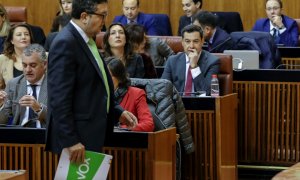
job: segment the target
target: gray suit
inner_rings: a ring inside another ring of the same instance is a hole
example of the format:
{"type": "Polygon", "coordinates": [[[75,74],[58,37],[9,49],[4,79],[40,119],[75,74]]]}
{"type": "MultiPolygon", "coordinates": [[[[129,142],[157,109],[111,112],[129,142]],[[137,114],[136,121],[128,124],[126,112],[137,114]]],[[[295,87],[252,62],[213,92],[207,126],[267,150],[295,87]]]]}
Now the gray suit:
{"type": "MultiPolygon", "coordinates": [[[[7,103],[5,103],[3,108],[0,111],[0,123],[3,124],[7,124],[10,117],[14,118],[13,119],[12,124],[14,125],[18,125],[22,122],[20,122],[20,118],[24,116],[26,108],[26,107],[21,106],[16,102],[19,102],[20,98],[27,94],[27,88],[26,79],[23,74],[9,81],[6,87],[5,91],[8,95],[7,103]]],[[[46,127],[47,101],[47,77],[45,74],[40,90],[38,100],[42,107],[42,111],[40,113],[39,118],[42,127],[46,127]]]]}
{"type": "Polygon", "coordinates": [[[147,50],[147,52],[150,56],[152,60],[154,65],[157,66],[162,66],[165,64],[166,60],[169,56],[173,55],[174,53],[173,51],[165,41],[163,41],[159,38],[150,38],[149,40],[150,46],[147,50]]]}
{"type": "MultiPolygon", "coordinates": [[[[210,88],[211,78],[212,74],[218,74],[219,70],[219,59],[215,56],[204,50],[202,50],[198,63],[199,68],[200,66],[201,74],[199,75],[193,79],[194,89],[195,93],[197,91],[205,91],[209,96],[210,92],[210,88]]],[[[161,78],[170,80],[179,92],[184,92],[185,83],[186,75],[186,60],[185,53],[179,53],[176,55],[170,56],[167,61],[164,71],[161,78]]]]}

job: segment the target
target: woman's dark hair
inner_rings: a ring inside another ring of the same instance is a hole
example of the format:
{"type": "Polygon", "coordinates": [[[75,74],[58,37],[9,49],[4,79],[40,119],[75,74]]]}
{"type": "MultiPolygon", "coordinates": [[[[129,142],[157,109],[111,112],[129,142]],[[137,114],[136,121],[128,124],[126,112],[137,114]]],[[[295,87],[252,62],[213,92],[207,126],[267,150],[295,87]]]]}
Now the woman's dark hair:
{"type": "Polygon", "coordinates": [[[118,88],[128,88],[130,85],[130,80],[126,71],[126,69],[122,61],[116,57],[113,56],[106,59],[107,63],[107,66],[112,76],[114,76],[119,82],[118,86],[120,87],[118,88]]]}
{"type": "Polygon", "coordinates": [[[111,47],[108,40],[110,36],[110,31],[112,27],[117,25],[122,27],[123,31],[124,30],[126,41],[124,48],[125,67],[128,63],[128,61],[132,60],[133,52],[133,48],[130,42],[128,33],[125,28],[121,23],[114,23],[110,25],[106,31],[103,38],[103,45],[106,57],[113,56],[115,56],[114,55],[111,50],[111,47]]]}
{"type": "MultiPolygon", "coordinates": [[[[138,24],[136,24],[132,23],[134,24],[129,24],[125,27],[129,35],[129,41],[133,44],[141,45],[139,44],[143,43],[145,36],[145,30],[143,26],[138,24]]],[[[149,40],[146,36],[146,40],[145,49],[148,49],[150,46],[149,40]]]]}
{"type": "Polygon", "coordinates": [[[63,28],[65,26],[70,22],[71,18],[72,17],[68,14],[62,14],[64,15],[60,15],[56,16],[53,22],[52,27],[50,31],[53,32],[57,32],[59,31],[59,27],[63,28]]]}
{"type": "Polygon", "coordinates": [[[6,39],[4,43],[4,49],[3,54],[14,61],[16,61],[16,57],[14,56],[15,50],[14,51],[14,46],[11,41],[12,41],[14,32],[16,28],[21,27],[23,27],[27,29],[29,33],[30,39],[30,44],[34,43],[33,34],[32,36],[31,27],[30,29],[29,25],[25,24],[21,23],[23,24],[16,24],[10,28],[9,32],[6,39]]]}

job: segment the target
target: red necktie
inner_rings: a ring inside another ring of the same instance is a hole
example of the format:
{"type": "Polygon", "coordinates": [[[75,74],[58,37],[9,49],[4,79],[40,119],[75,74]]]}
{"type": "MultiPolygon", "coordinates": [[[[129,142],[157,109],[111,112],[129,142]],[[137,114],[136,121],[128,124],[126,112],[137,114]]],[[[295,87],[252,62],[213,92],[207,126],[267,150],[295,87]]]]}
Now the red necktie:
{"type": "Polygon", "coordinates": [[[191,70],[190,66],[189,66],[186,79],[185,90],[185,94],[186,96],[190,96],[192,91],[192,77],[191,70]]]}

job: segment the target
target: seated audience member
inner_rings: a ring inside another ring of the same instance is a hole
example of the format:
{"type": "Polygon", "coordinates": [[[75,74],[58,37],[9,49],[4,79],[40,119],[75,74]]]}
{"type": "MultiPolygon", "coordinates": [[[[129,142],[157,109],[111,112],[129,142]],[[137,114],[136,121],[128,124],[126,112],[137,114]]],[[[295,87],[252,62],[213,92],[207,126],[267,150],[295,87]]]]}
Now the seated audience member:
{"type": "MultiPolygon", "coordinates": [[[[59,25],[58,31],[59,31],[70,22],[71,18],[72,17],[68,14],[62,14],[64,15],[60,15],[55,18],[55,20],[59,25]]],[[[49,51],[50,47],[51,44],[54,39],[58,33],[59,32],[53,32],[49,33],[47,37],[45,42],[44,47],[46,51],[49,51]]]]}
{"type": "Polygon", "coordinates": [[[235,43],[229,34],[225,31],[217,26],[218,21],[217,16],[207,11],[199,11],[193,18],[193,24],[197,25],[203,28],[204,38],[208,45],[208,51],[212,53],[223,53],[224,50],[233,49],[234,49],[234,47],[235,43]]]}
{"type": "Polygon", "coordinates": [[[255,31],[259,31],[270,32],[270,33],[274,38],[276,44],[282,44],[286,46],[297,46],[298,44],[298,27],[296,21],[282,14],[282,11],[283,5],[281,0],[266,0],[266,13],[268,17],[269,18],[264,18],[257,20],[252,30],[255,31]]]}
{"type": "Polygon", "coordinates": [[[47,77],[45,73],[47,68],[47,57],[46,53],[44,49],[41,45],[37,44],[32,44],[27,47],[23,50],[22,56],[23,74],[9,81],[4,92],[2,89],[0,92],[0,103],[1,107],[0,114],[0,124],[19,125],[29,127],[45,127],[46,123],[47,106],[47,77]]]}
{"type": "MultiPolygon", "coordinates": [[[[152,132],[154,129],[154,124],[153,119],[146,100],[146,95],[144,90],[134,87],[130,87],[130,80],[128,77],[124,64],[118,59],[114,57],[111,57],[107,66],[111,75],[113,81],[116,99],[119,104],[126,110],[134,114],[137,118],[138,122],[135,128],[132,129],[132,131],[137,131],[152,132]]],[[[127,128],[126,125],[119,125],[124,128],[127,128]]]]}
{"type": "Polygon", "coordinates": [[[179,92],[185,92],[184,95],[191,95],[191,93],[201,91],[206,91],[207,95],[211,94],[210,93],[210,89],[211,79],[213,74],[218,74],[219,70],[219,59],[215,56],[204,50],[202,48],[204,41],[204,37],[203,32],[201,27],[194,25],[187,25],[182,31],[182,45],[185,51],[169,57],[166,64],[164,71],[161,78],[170,80],[174,85],[179,92]]]}
{"type": "Polygon", "coordinates": [[[143,25],[145,29],[147,35],[159,35],[156,28],[156,21],[154,17],[152,15],[139,12],[139,0],[122,0],[123,14],[124,15],[116,16],[113,21],[114,23],[117,22],[118,22],[124,25],[132,23],[135,23],[143,25]]]}
{"type": "Polygon", "coordinates": [[[108,29],[104,35],[103,39],[104,55],[106,59],[109,57],[114,56],[121,60],[125,66],[130,78],[143,78],[145,74],[144,66],[142,57],[138,54],[134,53],[133,50],[131,43],[129,41],[129,36],[123,25],[118,23],[114,23],[116,24],[111,24],[108,28],[108,29]]]}
{"type": "Polygon", "coordinates": [[[67,15],[69,15],[70,17],[72,10],[72,4],[73,0],[59,0],[59,4],[60,10],[57,14],[57,15],[53,21],[52,26],[50,32],[56,32],[60,31],[61,21],[61,20],[60,16],[67,15]]]}
{"type": "Polygon", "coordinates": [[[7,36],[9,32],[10,26],[10,24],[8,16],[6,10],[3,5],[0,4],[0,54],[2,54],[4,46],[4,43],[7,36]]]}
{"type": "Polygon", "coordinates": [[[173,50],[169,47],[167,43],[163,41],[159,38],[149,38],[147,37],[143,26],[136,24],[130,24],[126,26],[126,31],[127,29],[129,36],[130,34],[130,41],[133,45],[134,49],[134,51],[138,53],[142,53],[146,54],[150,56],[155,66],[162,66],[165,64],[166,60],[169,56],[174,54],[173,50]]]}
{"type": "Polygon", "coordinates": [[[16,24],[16,25],[10,28],[8,35],[5,41],[3,54],[0,55],[0,89],[4,89],[8,81],[15,77],[16,77],[22,74],[23,69],[22,62],[22,55],[23,51],[28,45],[32,43],[32,35],[29,26],[26,24],[16,24]]]}
{"type": "Polygon", "coordinates": [[[186,15],[181,16],[179,22],[178,32],[178,36],[181,36],[181,32],[184,27],[193,23],[192,18],[195,14],[201,10],[202,6],[202,0],[182,0],[182,7],[185,14],[186,15]]]}

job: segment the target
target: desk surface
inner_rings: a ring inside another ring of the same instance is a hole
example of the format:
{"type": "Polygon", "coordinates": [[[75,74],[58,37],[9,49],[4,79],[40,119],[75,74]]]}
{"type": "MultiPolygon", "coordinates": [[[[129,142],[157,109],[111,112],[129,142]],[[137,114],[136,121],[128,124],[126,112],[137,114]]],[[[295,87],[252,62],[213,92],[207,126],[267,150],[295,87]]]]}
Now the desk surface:
{"type": "Polygon", "coordinates": [[[233,71],[233,80],[236,81],[260,81],[279,82],[300,82],[300,70],[280,70],[282,69],[272,70],[273,69],[267,70],[261,69],[259,70],[249,70],[237,71],[233,71]]]}

